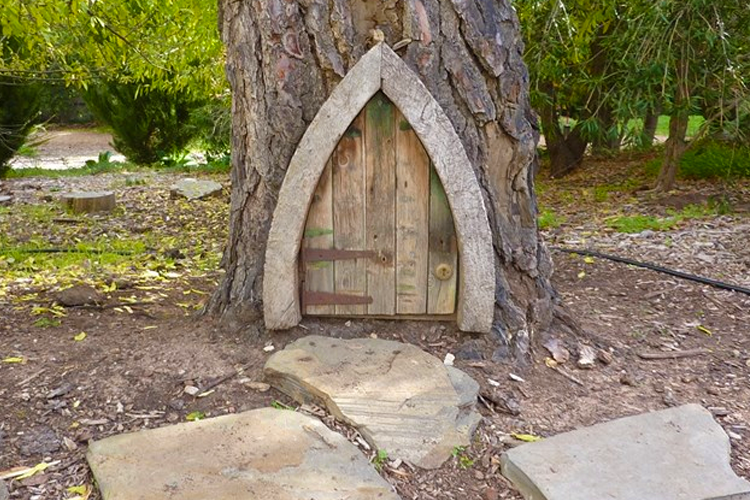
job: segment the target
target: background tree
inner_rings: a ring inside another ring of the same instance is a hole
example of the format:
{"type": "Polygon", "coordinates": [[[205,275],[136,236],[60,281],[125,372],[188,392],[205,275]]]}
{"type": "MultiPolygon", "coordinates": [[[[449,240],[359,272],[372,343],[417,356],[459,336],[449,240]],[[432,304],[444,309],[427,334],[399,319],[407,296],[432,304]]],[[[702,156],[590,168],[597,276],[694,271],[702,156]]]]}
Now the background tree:
{"type": "Polygon", "coordinates": [[[552,319],[554,294],[549,283],[551,260],[536,231],[537,209],[533,186],[533,172],[536,166],[536,122],[528,100],[528,75],[521,58],[522,48],[517,17],[507,0],[452,1],[448,0],[422,0],[374,2],[312,0],[255,2],[222,0],[221,5],[222,36],[227,48],[227,72],[233,93],[232,198],[229,244],[224,257],[225,277],[208,308],[244,323],[260,320],[264,254],[271,218],[287,165],[306,128],[334,87],[372,44],[370,32],[380,29],[391,46],[404,39],[409,43],[399,52],[441,105],[458,132],[481,183],[494,237],[497,288],[494,334],[504,341],[511,341],[517,352],[526,352],[531,335],[547,327],[552,319]]]}

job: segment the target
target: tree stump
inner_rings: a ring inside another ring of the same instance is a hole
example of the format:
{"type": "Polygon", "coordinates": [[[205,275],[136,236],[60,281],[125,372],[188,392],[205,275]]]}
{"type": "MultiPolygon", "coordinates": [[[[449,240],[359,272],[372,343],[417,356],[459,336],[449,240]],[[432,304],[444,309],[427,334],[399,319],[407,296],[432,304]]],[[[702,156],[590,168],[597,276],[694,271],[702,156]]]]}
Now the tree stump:
{"type": "Polygon", "coordinates": [[[115,196],[113,192],[107,191],[101,192],[74,192],[63,195],[62,200],[65,208],[74,213],[108,212],[114,209],[115,205],[115,196]]]}

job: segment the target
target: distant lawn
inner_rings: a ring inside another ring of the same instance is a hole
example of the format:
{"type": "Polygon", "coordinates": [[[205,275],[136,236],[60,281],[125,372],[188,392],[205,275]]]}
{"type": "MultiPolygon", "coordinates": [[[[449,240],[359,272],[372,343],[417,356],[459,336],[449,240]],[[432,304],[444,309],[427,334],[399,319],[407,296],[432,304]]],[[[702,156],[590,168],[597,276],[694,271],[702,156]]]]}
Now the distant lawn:
{"type": "MultiPolygon", "coordinates": [[[[688,138],[694,136],[705,121],[703,117],[699,115],[693,115],[689,117],[687,133],[688,138]]],[[[661,115],[659,118],[655,135],[666,137],[669,135],[669,123],[670,117],[666,115],[661,115]]],[[[643,119],[632,119],[628,121],[628,129],[642,129],[643,125],[643,119]]],[[[561,118],[560,121],[561,126],[566,126],[574,127],[577,121],[574,119],[561,118]]]]}

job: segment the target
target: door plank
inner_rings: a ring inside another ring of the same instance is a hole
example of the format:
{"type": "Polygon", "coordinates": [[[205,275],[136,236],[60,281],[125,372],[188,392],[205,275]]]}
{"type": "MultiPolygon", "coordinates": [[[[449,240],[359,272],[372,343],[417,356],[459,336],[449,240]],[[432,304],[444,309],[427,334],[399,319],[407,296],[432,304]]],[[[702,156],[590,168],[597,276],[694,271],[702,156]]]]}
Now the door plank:
{"type": "MultiPolygon", "coordinates": [[[[365,227],[365,211],[366,207],[364,149],[364,112],[360,112],[340,141],[332,156],[333,180],[333,218],[335,230],[334,239],[334,248],[342,250],[366,250],[365,227]]],[[[367,259],[359,258],[348,260],[341,260],[334,263],[335,293],[363,296],[367,294],[366,266],[367,259]]],[[[335,305],[336,315],[356,315],[367,314],[367,305],[335,305]]]]}
{"type": "MultiPolygon", "coordinates": [[[[303,244],[307,248],[333,249],[334,230],[332,194],[332,184],[331,179],[332,173],[331,162],[329,161],[320,179],[308,212],[303,244]]],[[[305,276],[305,291],[334,293],[334,263],[329,261],[304,262],[305,276]]],[[[305,313],[310,314],[332,314],[336,311],[334,305],[311,305],[305,307],[305,313]]]]}
{"type": "Polygon", "coordinates": [[[435,169],[431,165],[430,172],[429,259],[428,288],[428,314],[451,314],[455,311],[457,274],[457,241],[452,216],[443,187],[435,169]]]}
{"type": "Polygon", "coordinates": [[[398,314],[425,314],[427,306],[428,241],[430,178],[430,166],[429,157],[418,137],[401,113],[397,111],[396,116],[396,248],[396,297],[398,314]]]}
{"type": "Polygon", "coordinates": [[[373,298],[373,302],[368,306],[368,314],[395,315],[395,181],[394,118],[395,106],[381,93],[377,93],[366,106],[365,142],[366,152],[366,240],[368,249],[377,251],[379,256],[367,263],[367,294],[373,298]]]}

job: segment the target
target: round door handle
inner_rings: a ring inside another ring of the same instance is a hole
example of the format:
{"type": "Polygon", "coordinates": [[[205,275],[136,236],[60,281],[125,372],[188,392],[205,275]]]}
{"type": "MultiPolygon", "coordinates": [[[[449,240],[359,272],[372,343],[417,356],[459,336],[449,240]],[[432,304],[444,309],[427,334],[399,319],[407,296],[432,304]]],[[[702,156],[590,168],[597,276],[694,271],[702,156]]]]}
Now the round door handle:
{"type": "Polygon", "coordinates": [[[437,265],[434,271],[434,274],[436,278],[442,281],[448,280],[452,277],[453,273],[453,269],[451,265],[444,263],[437,265]]]}

